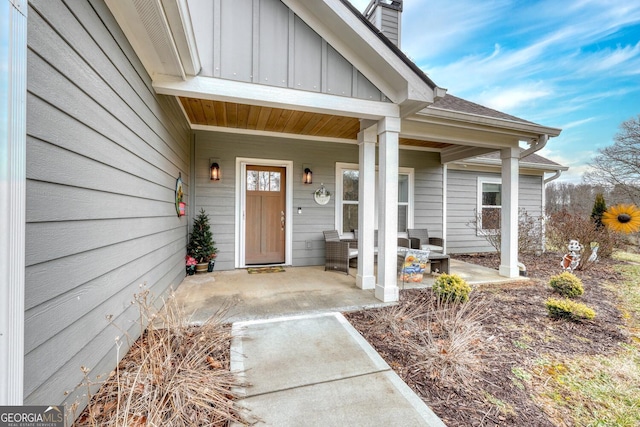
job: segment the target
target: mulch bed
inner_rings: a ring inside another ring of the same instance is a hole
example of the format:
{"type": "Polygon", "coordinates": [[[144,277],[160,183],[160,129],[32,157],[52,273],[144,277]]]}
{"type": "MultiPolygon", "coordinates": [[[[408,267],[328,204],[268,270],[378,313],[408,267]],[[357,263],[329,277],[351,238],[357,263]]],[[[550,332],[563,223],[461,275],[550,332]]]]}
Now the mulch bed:
{"type": "MultiPolygon", "coordinates": [[[[585,293],[579,300],[596,310],[595,320],[578,323],[554,320],[548,317],[544,302],[548,297],[556,296],[547,284],[550,277],[561,272],[559,254],[548,253],[540,256],[522,256],[530,281],[483,285],[474,290],[475,297],[480,297],[488,303],[489,314],[483,322],[484,338],[478,345],[483,345],[485,368],[474,378],[472,387],[448,387],[413,366],[411,351],[399,351],[384,337],[370,333],[371,317],[362,312],[346,314],[351,323],[364,336],[399,375],[429,406],[449,426],[554,426],[539,406],[530,398],[530,394],[512,372],[513,367],[530,367],[539,357],[579,357],[583,355],[606,354],[616,351],[618,344],[630,340],[624,330],[622,317],[616,306],[616,297],[602,285],[621,279],[614,269],[615,261],[601,260],[587,271],[574,273],[583,281],[585,293]],[[487,398],[487,393],[506,405],[501,411],[495,399],[487,398]]],[[[494,254],[456,256],[456,259],[493,268],[498,268],[499,258],[494,254]]],[[[431,290],[402,290],[400,304],[416,304],[422,299],[432,297],[431,290]]]]}

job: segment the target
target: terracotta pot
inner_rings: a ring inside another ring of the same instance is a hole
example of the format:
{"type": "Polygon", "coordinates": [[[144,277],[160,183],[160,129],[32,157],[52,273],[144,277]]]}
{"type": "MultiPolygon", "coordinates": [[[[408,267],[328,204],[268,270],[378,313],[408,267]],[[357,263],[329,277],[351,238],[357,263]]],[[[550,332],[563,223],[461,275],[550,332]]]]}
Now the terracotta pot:
{"type": "Polygon", "coordinates": [[[206,273],[208,268],[208,262],[203,262],[205,263],[200,263],[196,264],[196,273],[206,273]]]}

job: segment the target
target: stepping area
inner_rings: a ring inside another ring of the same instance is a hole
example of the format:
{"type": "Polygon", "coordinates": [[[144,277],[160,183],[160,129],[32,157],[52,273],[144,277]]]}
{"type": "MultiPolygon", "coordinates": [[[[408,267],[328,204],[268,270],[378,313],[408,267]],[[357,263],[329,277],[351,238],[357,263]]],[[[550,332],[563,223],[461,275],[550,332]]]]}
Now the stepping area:
{"type": "Polygon", "coordinates": [[[340,313],[326,313],[233,323],[232,370],[244,373],[245,387],[236,390],[242,397],[239,404],[248,420],[257,421],[258,425],[281,426],[362,426],[385,425],[420,426],[445,426],[442,422],[414,392],[404,383],[340,313]]]}

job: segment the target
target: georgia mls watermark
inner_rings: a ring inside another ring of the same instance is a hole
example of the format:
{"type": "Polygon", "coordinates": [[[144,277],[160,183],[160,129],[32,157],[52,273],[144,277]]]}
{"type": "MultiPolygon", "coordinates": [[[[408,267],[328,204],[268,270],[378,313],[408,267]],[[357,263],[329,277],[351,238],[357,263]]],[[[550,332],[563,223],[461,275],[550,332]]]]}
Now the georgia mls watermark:
{"type": "Polygon", "coordinates": [[[64,406],[0,406],[0,427],[64,427],[64,406]]]}

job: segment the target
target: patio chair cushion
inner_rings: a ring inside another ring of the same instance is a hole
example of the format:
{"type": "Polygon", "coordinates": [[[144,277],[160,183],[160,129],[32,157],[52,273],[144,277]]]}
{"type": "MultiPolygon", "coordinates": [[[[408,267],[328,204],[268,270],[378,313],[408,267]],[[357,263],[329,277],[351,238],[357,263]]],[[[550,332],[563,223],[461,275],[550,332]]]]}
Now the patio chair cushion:
{"type": "Polygon", "coordinates": [[[424,246],[429,248],[430,251],[443,253],[444,249],[444,239],[436,237],[429,237],[428,229],[408,229],[407,232],[409,238],[415,238],[419,239],[419,250],[424,246]]]}

